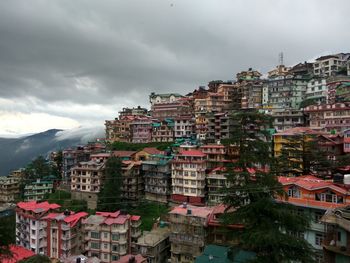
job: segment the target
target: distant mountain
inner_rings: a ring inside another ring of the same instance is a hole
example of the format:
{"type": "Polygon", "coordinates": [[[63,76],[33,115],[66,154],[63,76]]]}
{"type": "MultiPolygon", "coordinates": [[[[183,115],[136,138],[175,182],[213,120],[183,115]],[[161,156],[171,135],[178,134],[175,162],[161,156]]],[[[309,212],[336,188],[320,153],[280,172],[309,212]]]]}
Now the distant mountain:
{"type": "Polygon", "coordinates": [[[85,144],[95,139],[104,137],[104,130],[102,126],[100,127],[84,127],[68,130],[63,130],[53,129],[43,132],[18,138],[0,138],[0,176],[8,175],[11,170],[14,170],[24,166],[39,155],[47,156],[52,151],[63,149],[73,146],[85,144]]]}

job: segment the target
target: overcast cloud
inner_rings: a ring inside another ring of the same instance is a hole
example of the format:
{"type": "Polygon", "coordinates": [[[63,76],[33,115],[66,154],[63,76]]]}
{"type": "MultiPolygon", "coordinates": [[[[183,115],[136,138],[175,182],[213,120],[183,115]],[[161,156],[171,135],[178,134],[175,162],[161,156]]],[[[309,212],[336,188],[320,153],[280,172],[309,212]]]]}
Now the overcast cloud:
{"type": "Polygon", "coordinates": [[[36,132],[50,128],[67,128],[82,125],[103,125],[105,119],[112,119],[123,106],[148,106],[148,96],[150,92],[177,92],[185,94],[213,79],[230,80],[239,71],[252,67],[265,72],[276,66],[279,52],[284,51],[285,64],[292,65],[324,54],[336,52],[349,52],[350,1],[292,0],[254,1],[240,0],[112,0],[108,1],[52,0],[5,0],[0,2],[0,134],[36,132]]]}

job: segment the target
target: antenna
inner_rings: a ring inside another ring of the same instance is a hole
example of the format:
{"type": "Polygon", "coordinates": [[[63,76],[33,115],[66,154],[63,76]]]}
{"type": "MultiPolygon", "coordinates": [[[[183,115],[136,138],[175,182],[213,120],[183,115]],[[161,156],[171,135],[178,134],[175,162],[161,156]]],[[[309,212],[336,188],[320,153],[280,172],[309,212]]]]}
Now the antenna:
{"type": "Polygon", "coordinates": [[[279,55],[279,65],[284,65],[283,60],[283,52],[280,52],[279,55]]]}

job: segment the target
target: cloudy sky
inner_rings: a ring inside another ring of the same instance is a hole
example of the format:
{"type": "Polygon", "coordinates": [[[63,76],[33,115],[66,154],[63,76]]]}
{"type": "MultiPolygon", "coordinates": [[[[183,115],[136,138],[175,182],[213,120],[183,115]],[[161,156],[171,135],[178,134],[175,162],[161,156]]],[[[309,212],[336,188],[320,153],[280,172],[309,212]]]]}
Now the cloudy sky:
{"type": "Polygon", "coordinates": [[[53,128],[71,128],[79,126],[103,125],[105,119],[113,119],[122,107],[139,105],[148,107],[148,96],[150,92],[171,92],[187,93],[213,79],[230,80],[239,71],[252,67],[265,72],[276,66],[279,52],[283,51],[285,64],[290,65],[312,59],[320,55],[335,52],[349,52],[350,1],[294,0],[157,0],[73,0],[5,0],[0,2],[0,135],[31,133],[53,128]]]}

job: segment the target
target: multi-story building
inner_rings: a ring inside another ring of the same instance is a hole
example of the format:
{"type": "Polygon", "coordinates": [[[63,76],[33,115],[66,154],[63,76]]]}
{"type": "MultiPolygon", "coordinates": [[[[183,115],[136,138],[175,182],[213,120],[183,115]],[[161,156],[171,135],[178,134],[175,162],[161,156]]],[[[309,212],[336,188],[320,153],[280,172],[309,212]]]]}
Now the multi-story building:
{"type": "Polygon", "coordinates": [[[221,140],[224,139],[228,139],[231,137],[232,127],[233,123],[228,112],[221,112],[223,113],[208,114],[207,117],[208,122],[207,126],[208,128],[207,132],[206,139],[212,142],[216,142],[221,140]]]}
{"type": "Polygon", "coordinates": [[[207,168],[210,169],[221,166],[224,166],[227,161],[227,148],[223,145],[219,143],[215,144],[207,144],[200,146],[200,150],[205,154],[207,155],[207,168]]]}
{"type": "Polygon", "coordinates": [[[305,100],[312,100],[313,104],[317,104],[326,103],[328,100],[328,88],[327,83],[325,78],[313,78],[308,82],[307,87],[305,94],[305,100]]]}
{"type": "Polygon", "coordinates": [[[155,228],[150,231],[144,231],[142,236],[138,239],[137,244],[138,251],[143,257],[147,258],[147,263],[161,263],[166,262],[170,256],[170,246],[169,237],[171,232],[170,227],[161,222],[159,226],[155,228]]]}
{"type": "Polygon", "coordinates": [[[19,198],[20,192],[20,188],[19,184],[21,178],[0,176],[0,203],[9,203],[14,202],[19,198]]]}
{"type": "Polygon", "coordinates": [[[122,111],[119,112],[119,116],[144,116],[148,114],[148,110],[145,108],[143,108],[140,106],[136,107],[130,108],[123,108],[122,111]]]}
{"type": "Polygon", "coordinates": [[[276,68],[268,72],[268,78],[274,78],[284,76],[286,76],[290,74],[290,69],[292,68],[288,67],[284,66],[286,65],[280,65],[276,66],[276,68]]]}
{"type": "Polygon", "coordinates": [[[121,187],[122,191],[122,198],[124,201],[128,201],[135,202],[141,200],[144,195],[144,187],[143,178],[141,172],[141,162],[139,161],[129,161],[125,160],[127,161],[122,161],[122,171],[123,183],[121,187]]]}
{"type": "Polygon", "coordinates": [[[149,97],[149,102],[150,100],[151,105],[158,104],[167,103],[171,103],[176,101],[181,98],[183,98],[183,96],[177,93],[159,94],[155,94],[157,93],[152,92],[149,97]]]}
{"type": "Polygon", "coordinates": [[[144,184],[145,198],[147,200],[165,203],[167,203],[170,198],[171,190],[171,161],[173,156],[158,155],[154,155],[148,160],[142,162],[142,171],[144,180],[144,184]]]}
{"type": "Polygon", "coordinates": [[[83,220],[83,223],[85,235],[85,249],[87,256],[99,258],[103,263],[108,263],[117,260],[124,255],[132,253],[132,246],[136,244],[131,240],[136,240],[141,236],[141,232],[139,228],[141,223],[140,217],[136,216],[132,216],[122,211],[117,211],[113,213],[103,212],[98,212],[94,215],[91,215],[87,218],[83,220]]]}
{"type": "Polygon", "coordinates": [[[175,118],[174,121],[175,125],[174,130],[174,135],[175,139],[184,138],[190,138],[194,136],[195,132],[195,119],[190,115],[186,115],[188,116],[180,116],[175,118]]]}
{"type": "Polygon", "coordinates": [[[350,100],[350,76],[338,75],[336,76],[332,76],[327,78],[327,102],[328,104],[332,104],[340,102],[349,102],[350,100]]]}
{"type": "Polygon", "coordinates": [[[150,117],[146,116],[136,116],[133,120],[130,125],[131,135],[132,140],[130,141],[133,143],[148,143],[152,141],[152,120],[150,117]]]}
{"type": "Polygon", "coordinates": [[[278,132],[293,128],[294,127],[300,127],[305,125],[306,121],[304,114],[302,110],[294,109],[277,109],[270,113],[267,113],[271,115],[273,123],[272,123],[274,127],[278,132]]]}
{"type": "Polygon", "coordinates": [[[350,153],[350,129],[348,129],[343,131],[343,152],[347,154],[350,153]]]}
{"type": "Polygon", "coordinates": [[[222,83],[218,85],[217,89],[217,93],[222,94],[222,109],[223,111],[227,111],[231,110],[233,106],[232,101],[232,95],[234,88],[235,90],[235,86],[232,82],[228,82],[226,83],[222,83]]]}
{"type": "Polygon", "coordinates": [[[82,146],[79,146],[73,149],[69,148],[62,151],[62,177],[67,181],[69,181],[71,174],[71,169],[75,166],[80,162],[88,161],[90,153],[86,148],[82,146]]]}
{"type": "Polygon", "coordinates": [[[21,202],[17,203],[16,214],[16,244],[31,250],[37,254],[47,254],[47,241],[46,223],[41,219],[48,214],[56,211],[60,206],[56,204],[50,204],[46,202],[37,203],[35,200],[30,202],[21,202]]]}
{"type": "Polygon", "coordinates": [[[156,119],[160,120],[160,121],[168,118],[173,119],[174,119],[180,116],[187,115],[191,115],[192,113],[192,108],[193,110],[192,104],[189,98],[182,98],[173,102],[163,103],[157,103],[152,105],[151,110],[151,116],[156,119]]]}
{"type": "Polygon", "coordinates": [[[217,205],[222,203],[223,202],[223,198],[226,196],[225,189],[229,187],[231,185],[230,184],[227,178],[228,174],[227,169],[224,167],[217,167],[213,169],[207,174],[208,199],[208,204],[211,205],[217,205]]]}
{"type": "Polygon", "coordinates": [[[349,216],[350,212],[350,207],[349,206],[345,207],[337,208],[328,211],[322,216],[321,221],[325,226],[325,234],[322,245],[323,245],[324,262],[330,263],[345,262],[350,262],[350,245],[349,247],[350,239],[350,220],[349,216]]]}
{"type": "Polygon", "coordinates": [[[346,187],[327,181],[321,180],[313,176],[301,176],[299,177],[279,177],[278,179],[281,184],[288,195],[288,199],[286,202],[297,206],[301,213],[303,213],[312,219],[309,229],[303,233],[299,233],[314,248],[317,254],[317,261],[322,262],[322,244],[325,236],[324,227],[320,221],[326,210],[334,208],[346,206],[350,203],[350,196],[346,187]]]}
{"type": "Polygon", "coordinates": [[[348,60],[347,63],[347,75],[350,76],[350,60],[348,60]]]}
{"type": "Polygon", "coordinates": [[[43,200],[46,194],[48,194],[52,193],[53,189],[53,182],[52,180],[38,179],[36,181],[26,184],[24,190],[24,195],[25,201],[38,201],[43,200]]]}
{"type": "Polygon", "coordinates": [[[350,105],[347,103],[334,103],[336,104],[312,105],[308,106],[304,109],[304,113],[308,115],[309,127],[312,129],[318,130],[326,132],[341,132],[345,130],[350,128],[350,105]]]}
{"type": "Polygon", "coordinates": [[[317,76],[331,76],[335,74],[339,71],[339,69],[345,65],[346,61],[344,60],[338,54],[336,55],[332,55],[322,56],[316,59],[314,63],[314,75],[317,76]]]}
{"type": "Polygon", "coordinates": [[[154,121],[152,124],[152,142],[173,142],[174,140],[174,126],[175,128],[174,120],[172,119],[165,119],[162,121],[154,121]]]}
{"type": "Polygon", "coordinates": [[[129,254],[124,256],[123,256],[117,260],[116,261],[112,261],[112,263],[147,263],[147,259],[145,258],[141,255],[137,254],[138,255],[133,254],[129,254]]]}
{"type": "Polygon", "coordinates": [[[189,150],[185,151],[182,151],[177,154],[172,162],[172,195],[171,199],[175,202],[188,202],[192,204],[203,205],[205,201],[205,173],[207,166],[207,155],[202,152],[198,150],[189,150]]]}
{"type": "Polygon", "coordinates": [[[85,237],[83,231],[82,220],[89,215],[85,212],[80,212],[76,213],[68,211],[63,212],[65,213],[51,213],[46,216],[42,218],[42,222],[45,222],[46,236],[46,244],[45,255],[51,258],[59,259],[63,260],[71,256],[75,255],[79,255],[85,251],[84,242],[82,241],[85,237]]]}
{"type": "Polygon", "coordinates": [[[71,169],[71,186],[72,198],[80,200],[86,200],[89,209],[96,209],[97,203],[97,196],[100,190],[103,178],[103,172],[105,164],[106,163],[93,161],[86,162],[80,162],[78,165],[71,169]]]}
{"type": "Polygon", "coordinates": [[[208,219],[214,208],[204,207],[200,207],[183,204],[172,209],[169,213],[169,218],[171,229],[170,241],[171,243],[171,263],[183,263],[194,262],[195,258],[201,254],[206,244],[207,234],[208,219]]]}

